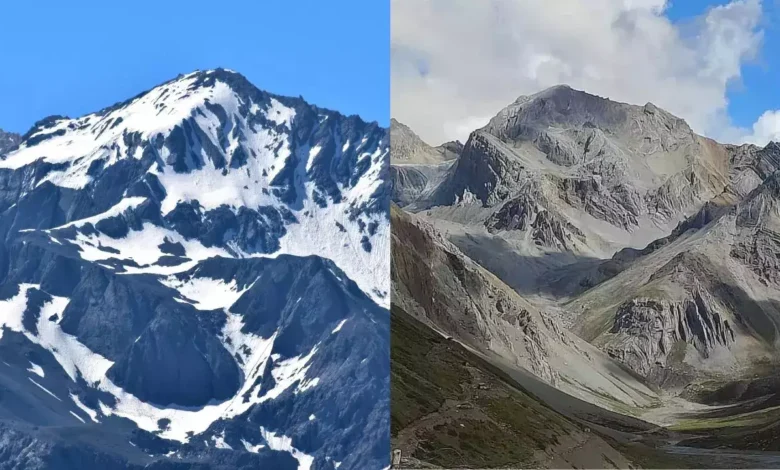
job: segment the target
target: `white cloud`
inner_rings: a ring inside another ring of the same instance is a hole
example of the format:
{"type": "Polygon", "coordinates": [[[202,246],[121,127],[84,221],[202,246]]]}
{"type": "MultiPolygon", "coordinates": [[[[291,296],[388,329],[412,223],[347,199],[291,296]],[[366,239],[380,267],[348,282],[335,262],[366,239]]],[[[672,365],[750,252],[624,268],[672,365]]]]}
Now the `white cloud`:
{"type": "Polygon", "coordinates": [[[531,94],[560,83],[613,99],[640,105],[649,101],[687,120],[696,131],[726,142],[745,141],[764,143],[779,130],[776,112],[765,115],[751,130],[734,127],[727,114],[727,89],[740,81],[742,65],[756,58],[762,41],[760,0],[739,0],[709,9],[703,16],[682,25],[672,23],[665,15],[667,0],[392,0],[391,52],[392,86],[392,114],[433,144],[457,138],[461,140],[520,95],[531,94]]]}
{"type": "Polygon", "coordinates": [[[747,141],[760,145],[765,145],[767,142],[772,141],[780,142],[780,110],[776,110],[774,111],[767,111],[761,115],[753,126],[752,135],[748,137],[747,141]]]}

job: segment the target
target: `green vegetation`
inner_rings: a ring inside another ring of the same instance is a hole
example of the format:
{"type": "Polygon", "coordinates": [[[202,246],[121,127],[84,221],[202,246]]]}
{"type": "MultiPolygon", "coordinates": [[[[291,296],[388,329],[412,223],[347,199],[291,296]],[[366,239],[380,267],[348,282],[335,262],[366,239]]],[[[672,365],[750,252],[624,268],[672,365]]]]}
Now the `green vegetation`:
{"type": "Polygon", "coordinates": [[[462,420],[458,422],[450,422],[422,431],[419,435],[422,442],[414,454],[415,458],[447,468],[492,468],[521,467],[526,468],[534,466],[533,448],[529,448],[522,438],[509,432],[491,421],[462,420]]]}
{"type": "Polygon", "coordinates": [[[723,428],[729,428],[748,427],[765,425],[778,422],[780,418],[780,407],[772,407],[765,409],[726,417],[686,419],[670,427],[669,430],[680,431],[692,431],[711,430],[723,428]]]}
{"type": "Polygon", "coordinates": [[[580,427],[525,392],[501,371],[456,343],[440,336],[394,306],[392,310],[392,379],[392,431],[395,447],[401,433],[417,442],[411,456],[424,462],[449,468],[535,467],[534,453],[559,443],[559,438],[570,433],[580,427]]]}
{"type": "Polygon", "coordinates": [[[460,384],[468,380],[470,376],[452,350],[455,343],[448,340],[419,325],[405,313],[399,313],[397,307],[393,307],[391,338],[391,392],[392,402],[391,435],[396,436],[399,431],[411,423],[439,409],[447,397],[458,396],[461,392],[460,384]]]}

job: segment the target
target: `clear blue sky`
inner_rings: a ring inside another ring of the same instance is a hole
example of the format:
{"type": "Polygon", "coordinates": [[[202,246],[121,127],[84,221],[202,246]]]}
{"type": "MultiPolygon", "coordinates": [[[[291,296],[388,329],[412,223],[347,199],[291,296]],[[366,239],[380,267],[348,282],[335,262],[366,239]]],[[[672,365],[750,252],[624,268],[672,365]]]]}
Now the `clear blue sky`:
{"type": "MultiPolygon", "coordinates": [[[[742,83],[734,84],[729,91],[729,114],[736,125],[749,128],[764,111],[771,109],[780,109],[780,43],[780,0],[763,0],[764,19],[761,26],[764,31],[764,41],[758,60],[743,67],[742,83]]],[[[705,0],[672,0],[670,8],[666,12],[672,21],[687,21],[706,12],[711,6],[726,4],[726,0],[721,1],[705,0]]]]}
{"type": "Polygon", "coordinates": [[[44,0],[32,1],[0,1],[0,129],[24,133],[35,121],[52,114],[80,116],[131,97],[179,74],[201,69],[224,67],[240,72],[258,87],[277,94],[302,96],[311,103],[389,125],[389,0],[244,0],[240,1],[170,0],[44,0]]]}

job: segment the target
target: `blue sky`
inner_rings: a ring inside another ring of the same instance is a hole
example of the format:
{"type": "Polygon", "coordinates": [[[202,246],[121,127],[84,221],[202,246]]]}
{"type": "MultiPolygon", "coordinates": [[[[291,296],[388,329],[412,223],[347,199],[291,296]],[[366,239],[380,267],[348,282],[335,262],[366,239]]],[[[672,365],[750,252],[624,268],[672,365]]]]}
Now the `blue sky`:
{"type": "MultiPolygon", "coordinates": [[[[735,83],[728,89],[729,105],[728,111],[735,124],[745,127],[751,126],[766,109],[780,109],[780,56],[777,52],[780,48],[780,0],[764,0],[762,4],[765,15],[760,25],[764,32],[763,45],[756,62],[743,65],[741,83],[735,83]]],[[[673,21],[681,23],[702,15],[712,6],[726,4],[726,1],[716,2],[709,0],[673,0],[665,13],[673,21]]]]}
{"type": "Polygon", "coordinates": [[[224,67],[240,72],[261,89],[284,95],[302,96],[309,102],[387,125],[389,120],[389,0],[280,0],[219,2],[200,0],[161,1],[41,0],[0,2],[0,41],[3,51],[0,57],[0,129],[24,133],[37,120],[52,114],[80,116],[131,97],[179,74],[198,69],[224,67]]]}

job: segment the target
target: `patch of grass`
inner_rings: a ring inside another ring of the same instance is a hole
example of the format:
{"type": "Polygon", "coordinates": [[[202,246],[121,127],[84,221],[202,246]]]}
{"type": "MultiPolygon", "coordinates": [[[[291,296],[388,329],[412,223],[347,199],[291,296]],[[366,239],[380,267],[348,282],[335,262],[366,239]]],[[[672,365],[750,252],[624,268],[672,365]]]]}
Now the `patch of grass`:
{"type": "Polygon", "coordinates": [[[535,462],[533,456],[535,450],[515,434],[490,421],[463,420],[440,425],[419,435],[421,442],[412,457],[447,468],[528,468],[534,466],[535,462]]]}
{"type": "Polygon", "coordinates": [[[432,332],[428,332],[409,321],[394,315],[391,331],[391,396],[392,402],[391,435],[395,435],[410,423],[438,410],[447,397],[458,396],[461,392],[461,384],[469,379],[470,375],[461,364],[462,360],[452,353],[454,343],[432,332]]]}
{"type": "Polygon", "coordinates": [[[559,443],[559,438],[576,430],[580,427],[544,404],[524,390],[502,371],[453,341],[442,338],[395,306],[392,309],[392,359],[391,434],[396,439],[402,430],[411,430],[418,443],[412,455],[415,459],[446,468],[527,468],[535,466],[533,460],[534,452],[559,443]]]}
{"type": "Polygon", "coordinates": [[[553,411],[529,401],[528,397],[512,393],[505,397],[490,400],[481,404],[487,413],[492,419],[508,428],[511,432],[523,440],[526,445],[542,450],[550,446],[559,444],[559,436],[567,434],[572,430],[573,426],[567,422],[559,415],[553,411]]]}
{"type": "Polygon", "coordinates": [[[683,420],[668,429],[675,431],[692,431],[711,430],[725,428],[733,428],[757,426],[765,425],[770,423],[777,422],[780,417],[780,407],[773,407],[762,410],[727,417],[707,418],[696,418],[683,420]]]}
{"type": "Polygon", "coordinates": [[[607,442],[633,463],[632,468],[657,469],[675,469],[702,468],[702,464],[696,462],[695,458],[689,458],[673,455],[669,455],[658,449],[641,444],[635,443],[629,443],[625,444],[606,438],[607,442]]]}

